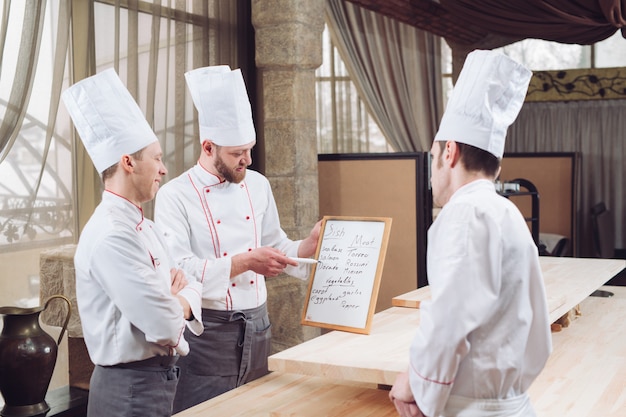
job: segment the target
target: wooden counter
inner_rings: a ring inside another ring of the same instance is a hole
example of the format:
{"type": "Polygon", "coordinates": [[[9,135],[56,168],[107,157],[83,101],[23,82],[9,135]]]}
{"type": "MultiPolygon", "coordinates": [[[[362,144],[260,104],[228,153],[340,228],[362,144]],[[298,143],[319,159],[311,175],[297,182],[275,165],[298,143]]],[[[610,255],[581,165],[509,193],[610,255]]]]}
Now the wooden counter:
{"type": "Polygon", "coordinates": [[[578,317],[566,328],[559,332],[553,334],[553,351],[543,371],[529,389],[529,395],[539,417],[565,416],[570,417],[626,417],[626,287],[601,287],[615,294],[612,298],[589,297],[581,303],[582,316],[578,317]]]}
{"type": "Polygon", "coordinates": [[[240,417],[336,417],[397,417],[397,412],[388,397],[388,391],[378,389],[374,386],[363,384],[353,384],[316,377],[291,374],[272,373],[175,415],[175,417],[200,417],[217,416],[240,417]]]}
{"type": "MultiPolygon", "coordinates": [[[[553,334],[553,351],[544,370],[530,388],[529,393],[538,417],[597,417],[625,417],[626,404],[626,287],[602,287],[616,294],[611,298],[590,297],[581,302],[582,316],[575,319],[568,328],[553,334]]],[[[275,372],[176,415],[176,417],[227,416],[240,417],[280,417],[285,416],[316,417],[320,416],[377,417],[396,416],[395,410],[388,399],[388,390],[376,389],[374,384],[357,383],[311,376],[275,372]]],[[[392,311],[418,312],[420,310],[396,308],[392,311]]],[[[393,318],[389,313],[384,319],[393,318]]],[[[401,314],[406,319],[412,316],[401,314]]]]}
{"type": "MultiPolygon", "coordinates": [[[[626,260],[614,259],[578,258],[556,257],[540,257],[540,263],[544,279],[551,324],[571,309],[626,267],[626,260]]],[[[392,306],[419,308],[421,301],[431,298],[429,287],[423,287],[392,298],[392,306]]]]}
{"type": "MultiPolygon", "coordinates": [[[[392,385],[398,373],[408,368],[409,347],[420,321],[420,308],[392,307],[374,315],[370,335],[333,331],[271,356],[269,360],[270,375],[180,413],[176,417],[197,417],[206,415],[259,416],[277,417],[291,415],[306,416],[379,416],[396,415],[385,391],[377,389],[377,385],[392,385]]],[[[580,303],[582,316],[575,319],[569,327],[553,334],[554,350],[545,369],[531,388],[530,395],[540,417],[569,416],[600,416],[623,417],[626,403],[626,287],[609,287],[616,296],[609,298],[587,297],[626,266],[626,260],[559,258],[541,257],[551,319],[555,320],[580,303]]],[[[409,294],[399,298],[410,300],[413,295],[409,294]]],[[[425,290],[421,289],[418,295],[422,298],[425,290]]]]}
{"type": "MultiPolygon", "coordinates": [[[[375,314],[370,335],[362,335],[339,331],[332,331],[269,357],[269,370],[275,371],[370,383],[392,385],[397,373],[407,369],[409,347],[419,323],[420,310],[414,308],[393,307],[375,314]]],[[[558,300],[560,296],[564,301],[555,303],[556,307],[550,313],[554,321],[578,304],[626,266],[626,260],[562,258],[554,258],[542,257],[541,264],[546,282],[546,291],[552,295],[551,299],[558,300]]]]}
{"type": "Polygon", "coordinates": [[[548,300],[560,296],[565,296],[565,303],[555,310],[550,311],[551,323],[569,311],[616,275],[626,267],[626,260],[618,259],[578,258],[556,257],[540,257],[541,267],[544,278],[547,296],[548,300]]]}
{"type": "Polygon", "coordinates": [[[269,357],[269,370],[275,371],[325,377],[333,379],[349,380],[369,383],[390,385],[394,382],[397,374],[407,369],[408,361],[409,347],[419,324],[420,310],[398,307],[392,307],[374,315],[370,335],[363,335],[339,331],[332,331],[269,357]]]}

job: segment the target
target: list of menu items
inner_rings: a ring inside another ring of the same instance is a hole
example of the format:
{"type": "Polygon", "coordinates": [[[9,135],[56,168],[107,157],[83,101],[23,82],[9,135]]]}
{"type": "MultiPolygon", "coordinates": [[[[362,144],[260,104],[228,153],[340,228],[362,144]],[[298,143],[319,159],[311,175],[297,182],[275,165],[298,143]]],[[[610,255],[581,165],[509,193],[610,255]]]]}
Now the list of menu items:
{"type": "Polygon", "coordinates": [[[329,218],[324,221],[317,257],[319,262],[313,271],[302,320],[304,324],[365,333],[369,333],[369,327],[378,292],[391,221],[387,218],[360,219],[342,218],[329,218]]]}

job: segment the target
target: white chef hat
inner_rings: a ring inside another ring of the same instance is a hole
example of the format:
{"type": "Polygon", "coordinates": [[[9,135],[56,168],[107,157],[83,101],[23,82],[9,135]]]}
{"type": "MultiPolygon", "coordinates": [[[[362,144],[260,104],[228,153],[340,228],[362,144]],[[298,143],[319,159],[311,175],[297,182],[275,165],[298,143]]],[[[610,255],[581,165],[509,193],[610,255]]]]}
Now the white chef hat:
{"type": "Polygon", "coordinates": [[[62,98],[83,143],[99,174],[119,161],[122,155],[131,154],[140,150],[158,140],[137,104],[116,73],[113,69],[108,69],[100,73],[77,82],[63,92],[62,98]]]}
{"type": "Polygon", "coordinates": [[[220,146],[239,146],[251,143],[256,139],[256,135],[252,117],[251,107],[243,77],[240,69],[232,70],[226,65],[199,68],[185,73],[186,82],[196,108],[198,112],[200,137],[200,143],[208,139],[220,146]]]}
{"type": "Polygon", "coordinates": [[[512,59],[498,52],[481,50],[475,50],[468,55],[448,103],[434,141],[445,141],[450,140],[471,145],[489,152],[499,158],[503,157],[506,133],[508,128],[516,118],[523,104],[532,72],[512,59]]]}

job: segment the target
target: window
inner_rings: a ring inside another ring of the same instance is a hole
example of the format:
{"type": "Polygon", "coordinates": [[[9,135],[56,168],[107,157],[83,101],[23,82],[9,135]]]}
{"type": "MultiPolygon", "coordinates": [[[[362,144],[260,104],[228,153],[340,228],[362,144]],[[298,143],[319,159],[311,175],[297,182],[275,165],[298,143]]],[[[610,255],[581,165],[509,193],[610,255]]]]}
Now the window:
{"type": "MultiPolygon", "coordinates": [[[[36,70],[30,94],[26,99],[28,105],[21,123],[8,135],[14,135],[15,141],[7,144],[0,154],[4,159],[0,164],[0,250],[4,253],[74,242],[75,225],[73,220],[71,144],[66,133],[50,132],[50,142],[46,140],[48,126],[55,121],[48,118],[51,109],[52,81],[57,34],[58,1],[51,1],[46,4],[40,47],[36,59],[36,70]]],[[[7,109],[11,100],[15,100],[11,95],[14,83],[19,79],[18,61],[27,2],[12,2],[2,57],[0,84],[0,119],[8,114],[7,109]]],[[[0,0],[3,9],[6,5],[4,0],[0,0]]]]}
{"type": "Polygon", "coordinates": [[[355,86],[348,75],[346,68],[330,38],[327,27],[323,33],[323,62],[316,74],[317,114],[317,135],[318,153],[322,154],[331,153],[367,153],[394,152],[380,131],[375,121],[371,118],[358,94],[355,86]]]}
{"type": "MultiPolygon", "coordinates": [[[[78,241],[80,209],[78,201],[91,201],[101,194],[99,178],[86,178],[75,172],[84,165],[77,163],[69,115],[56,95],[68,87],[70,67],[88,67],[89,58],[68,53],[68,45],[62,35],[70,31],[65,7],[94,5],[93,22],[89,18],[88,7],[74,7],[72,19],[85,29],[88,53],[94,53],[97,71],[114,66],[142,109],[161,141],[170,177],[176,175],[196,162],[197,126],[193,104],[182,73],[196,67],[227,63],[234,67],[240,67],[242,44],[238,39],[238,25],[249,11],[249,3],[220,0],[163,2],[118,0],[79,1],[51,0],[45,2],[0,0],[0,29],[0,123],[2,135],[0,139],[0,266],[0,301],[2,305],[38,305],[39,251],[78,241]],[[35,65],[23,60],[31,55],[36,59],[35,65]],[[127,11],[131,5],[137,9],[137,13],[127,11]],[[41,28],[37,20],[40,15],[44,19],[41,28]],[[33,81],[26,78],[32,68],[33,81]],[[154,80],[155,87],[150,87],[149,80],[154,80]],[[96,37],[88,37],[92,30],[96,37]]],[[[144,207],[144,212],[151,217],[151,207],[144,207]]],[[[92,169],[91,161],[87,161],[84,168],[92,169]]]]}
{"type": "MultiPolygon", "coordinates": [[[[622,67],[626,65],[626,51],[623,47],[624,40],[619,30],[614,35],[593,45],[567,44],[536,39],[527,39],[496,49],[522,63],[534,71],[543,71],[573,69],[622,67]]],[[[452,88],[452,53],[446,42],[442,42],[442,53],[444,91],[446,102],[452,88]]]]}
{"type": "MultiPolygon", "coordinates": [[[[127,10],[124,0],[118,9],[114,0],[97,0],[94,6],[95,23],[95,54],[98,71],[112,67],[116,69],[120,77],[137,101],[160,141],[164,154],[164,160],[169,172],[166,180],[176,176],[196,162],[200,148],[196,130],[197,126],[193,104],[184,80],[184,72],[203,66],[230,63],[233,68],[237,67],[237,45],[233,43],[237,36],[236,15],[236,2],[228,3],[216,1],[176,3],[176,6],[153,6],[151,1],[140,2],[137,13],[127,10]],[[150,86],[150,77],[154,77],[155,89],[150,86]],[[136,72],[137,80],[127,79],[136,72]],[[117,12],[119,16],[119,25],[115,26],[117,12]]],[[[147,215],[151,217],[151,204],[147,204],[147,215]]]]}

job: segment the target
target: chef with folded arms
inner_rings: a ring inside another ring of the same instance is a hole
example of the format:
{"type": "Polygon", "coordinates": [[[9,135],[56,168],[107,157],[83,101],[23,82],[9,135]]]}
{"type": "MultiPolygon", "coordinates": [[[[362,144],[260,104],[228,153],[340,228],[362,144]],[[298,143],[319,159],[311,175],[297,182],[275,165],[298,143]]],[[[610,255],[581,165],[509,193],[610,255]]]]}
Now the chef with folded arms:
{"type": "Polygon", "coordinates": [[[427,272],[433,300],[422,304],[419,327],[410,348],[408,372],[398,375],[389,395],[401,416],[454,417],[529,417],[536,416],[527,394],[528,388],[544,367],[552,348],[547,305],[537,249],[524,218],[513,203],[496,193],[494,182],[499,173],[507,129],[517,116],[525,97],[531,75],[528,69],[500,53],[478,50],[469,54],[453,91],[431,149],[431,183],[434,204],[442,209],[428,232],[427,272]]]}
{"type": "Polygon", "coordinates": [[[74,260],[76,272],[76,293],[83,334],[90,358],[95,365],[90,384],[87,413],[89,417],[171,416],[179,371],[175,361],[190,351],[184,336],[186,326],[196,335],[204,331],[201,322],[201,284],[193,280],[187,280],[182,270],[175,269],[162,236],[153,222],[145,218],[141,205],[153,199],[167,170],[163,164],[160,144],[133,98],[112,68],[72,85],[63,94],[63,100],[85,147],[104,183],[102,199],[81,233],[74,260]]]}
{"type": "Polygon", "coordinates": [[[267,293],[265,278],[285,273],[304,280],[309,276],[310,265],[296,261],[295,257],[308,258],[316,252],[321,223],[315,225],[304,240],[291,240],[281,228],[278,211],[268,179],[258,172],[248,169],[252,162],[252,150],[256,143],[251,107],[241,71],[222,65],[195,69],[184,74],[198,114],[201,151],[197,164],[163,186],[156,197],[155,221],[164,231],[174,259],[195,279],[203,284],[202,318],[206,329],[201,337],[188,337],[192,353],[180,361],[181,379],[173,410],[178,411],[199,403],[268,373],[267,357],[270,351],[271,329],[266,305],[267,293]]]}

